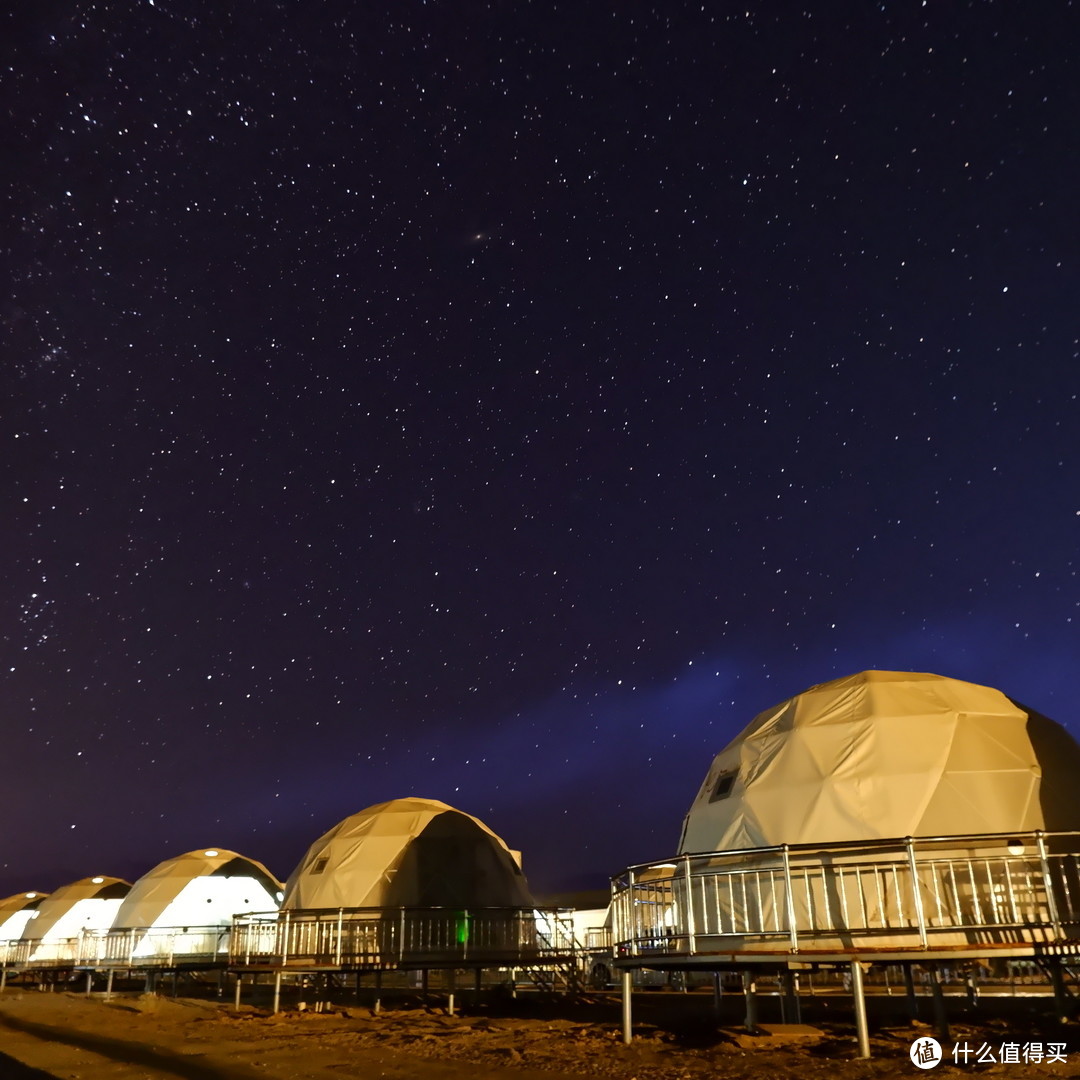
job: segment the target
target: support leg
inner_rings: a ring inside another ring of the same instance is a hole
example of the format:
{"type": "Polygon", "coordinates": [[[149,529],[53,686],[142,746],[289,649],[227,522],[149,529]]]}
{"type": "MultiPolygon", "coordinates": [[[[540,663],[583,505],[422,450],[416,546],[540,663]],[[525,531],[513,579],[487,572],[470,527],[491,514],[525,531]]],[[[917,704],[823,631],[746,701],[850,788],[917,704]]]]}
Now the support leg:
{"type": "Polygon", "coordinates": [[[112,998],[114,975],[115,974],[114,969],[110,968],[107,975],[107,982],[105,999],[108,1001],[112,998]]]}
{"type": "Polygon", "coordinates": [[[850,961],[851,981],[855,1015],[859,1057],[865,1059],[870,1057],[870,1047],[863,979],[862,966],[858,960],[850,961]]]}
{"type": "Polygon", "coordinates": [[[377,969],[375,973],[375,996],[373,1006],[373,1013],[378,1016],[381,1011],[382,969],[377,969]]]}
{"type": "Polygon", "coordinates": [[[455,1014],[456,970],[451,969],[448,974],[448,997],[447,1012],[452,1018],[455,1014]]]}
{"type": "Polygon", "coordinates": [[[934,1016],[938,1039],[943,1043],[950,1039],[950,1031],[941,981],[940,969],[936,964],[930,967],[930,975],[934,1016]]]}
{"type": "Polygon", "coordinates": [[[622,1042],[628,1046],[632,1040],[632,972],[624,969],[621,973],[622,1005],[622,1042]]]}
{"type": "Polygon", "coordinates": [[[239,972],[236,977],[234,999],[234,1009],[238,1011],[240,1007],[243,977],[239,972]]]}
{"type": "Polygon", "coordinates": [[[1049,960],[1049,971],[1053,992],[1055,1016],[1061,1023],[1067,1023],[1069,1019],[1069,1013],[1068,996],[1061,964],[1059,958],[1052,956],[1049,960]]]}
{"type": "Polygon", "coordinates": [[[276,1015],[280,1010],[280,993],[282,977],[282,972],[279,970],[275,972],[272,1012],[276,1015]]]}
{"type": "Polygon", "coordinates": [[[745,1002],[745,1012],[744,1025],[747,1031],[752,1033],[756,1030],[757,1020],[756,984],[752,972],[747,970],[742,973],[742,978],[745,1002]]]}
{"type": "Polygon", "coordinates": [[[912,1020],[918,1019],[918,1005],[912,968],[912,964],[903,964],[903,972],[907,1004],[909,1015],[912,1020]]]}
{"type": "Polygon", "coordinates": [[[85,996],[90,997],[92,990],[93,973],[90,970],[86,972],[85,996]]]}
{"type": "Polygon", "coordinates": [[[801,1003],[799,992],[799,975],[795,972],[788,970],[783,974],[783,997],[785,1018],[786,1022],[798,1024],[802,1022],[801,1003]]]}

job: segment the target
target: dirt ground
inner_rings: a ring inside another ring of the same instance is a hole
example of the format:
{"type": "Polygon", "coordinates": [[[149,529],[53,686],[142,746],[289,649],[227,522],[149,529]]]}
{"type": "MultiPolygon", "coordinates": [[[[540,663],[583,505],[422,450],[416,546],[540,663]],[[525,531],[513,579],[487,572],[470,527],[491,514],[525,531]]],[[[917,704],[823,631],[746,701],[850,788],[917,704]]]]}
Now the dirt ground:
{"type": "MultiPolygon", "coordinates": [[[[838,1080],[924,1076],[908,1059],[913,1039],[932,1034],[932,1028],[907,1021],[898,998],[870,998],[873,1060],[856,1060],[849,999],[837,998],[806,1001],[802,1020],[822,1033],[792,1038],[745,1038],[739,1027],[743,1003],[736,997],[726,998],[718,1021],[709,994],[635,994],[635,1041],[627,1048],[619,1039],[619,1005],[616,996],[575,1004],[526,998],[465,1008],[450,1017],[441,1002],[405,998],[389,1003],[377,1016],[368,1005],[336,1006],[325,1012],[288,1010],[277,1015],[245,1003],[238,1012],[227,1001],[132,994],[108,1000],[72,992],[41,993],[31,989],[8,988],[0,997],[0,1080],[317,1080],[384,1077],[393,1080],[555,1080],[590,1076],[615,1080],[695,1080],[706,1077],[755,1078],[819,1077],[838,1080]]],[[[1080,1077],[1080,1037],[1072,1026],[1057,1025],[1047,999],[983,1000],[976,1009],[951,999],[952,1038],[975,1048],[985,1043],[1000,1058],[1000,1044],[1065,1043],[1066,1063],[971,1064],[961,1068],[946,1061],[930,1073],[1039,1077],[1080,1077]]],[[[779,1004],[764,998],[760,1018],[767,1024],[779,1004]]]]}

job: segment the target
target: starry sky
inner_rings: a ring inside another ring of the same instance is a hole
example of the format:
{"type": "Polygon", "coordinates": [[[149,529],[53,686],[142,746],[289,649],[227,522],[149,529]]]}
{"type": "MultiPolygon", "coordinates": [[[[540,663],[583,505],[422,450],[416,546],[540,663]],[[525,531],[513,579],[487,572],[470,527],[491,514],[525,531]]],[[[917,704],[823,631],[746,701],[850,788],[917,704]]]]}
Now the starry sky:
{"type": "Polygon", "coordinates": [[[600,885],[626,864],[669,856],[710,758],[760,710],[813,684],[871,667],[930,671],[992,685],[1080,733],[1075,681],[1080,643],[1080,428],[1077,295],[1077,5],[1067,2],[660,3],[409,0],[38,0],[1,16],[4,98],[0,422],[0,726],[7,821],[0,842],[0,895],[102,872],[134,878],[168,856],[209,844],[236,849],[286,877],[311,841],[344,816],[389,797],[438,797],[482,819],[518,849],[537,893],[600,885]]]}

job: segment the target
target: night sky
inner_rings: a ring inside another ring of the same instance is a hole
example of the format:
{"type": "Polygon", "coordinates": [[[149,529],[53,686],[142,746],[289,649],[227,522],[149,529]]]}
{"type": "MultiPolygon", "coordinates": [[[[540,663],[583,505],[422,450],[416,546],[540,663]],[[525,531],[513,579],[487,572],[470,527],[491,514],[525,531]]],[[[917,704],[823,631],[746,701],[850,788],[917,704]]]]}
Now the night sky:
{"type": "Polygon", "coordinates": [[[478,816],[519,849],[536,892],[600,885],[626,864],[673,854],[683,817],[715,753],[760,710],[813,684],[871,667],[934,672],[995,686],[1080,733],[1075,685],[1080,641],[1080,362],[1078,358],[1078,9],[1070,2],[637,3],[287,0],[39,0],[3,14],[2,397],[0,401],[0,694],[5,825],[0,836],[0,895],[98,873],[137,877],[163,858],[209,844],[237,849],[285,877],[313,839],[346,815],[390,797],[432,796],[478,816]]]}

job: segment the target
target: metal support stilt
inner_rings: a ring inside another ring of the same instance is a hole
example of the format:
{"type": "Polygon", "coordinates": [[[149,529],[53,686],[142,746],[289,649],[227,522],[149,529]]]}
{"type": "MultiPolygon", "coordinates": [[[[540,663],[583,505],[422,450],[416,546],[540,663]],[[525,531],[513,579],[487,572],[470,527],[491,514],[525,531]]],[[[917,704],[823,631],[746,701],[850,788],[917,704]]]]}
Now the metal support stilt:
{"type": "Polygon", "coordinates": [[[756,983],[752,974],[749,970],[742,972],[742,979],[745,1002],[745,1012],[744,1025],[747,1031],[752,1033],[756,1030],[757,1018],[756,983]]]}
{"type": "Polygon", "coordinates": [[[239,972],[236,977],[234,999],[234,1009],[238,1011],[240,1007],[243,977],[239,972]]]}
{"type": "Polygon", "coordinates": [[[382,969],[377,969],[375,973],[375,996],[373,1006],[373,1013],[376,1015],[380,1014],[381,1010],[382,969]]]}
{"type": "Polygon", "coordinates": [[[448,974],[448,995],[447,1014],[451,1017],[455,1015],[456,970],[451,969],[448,974]]]}
{"type": "Polygon", "coordinates": [[[86,975],[85,996],[90,997],[92,990],[93,973],[87,970],[86,975]]]}
{"type": "Polygon", "coordinates": [[[934,1015],[938,1039],[943,1043],[950,1039],[950,1031],[941,981],[940,968],[935,964],[930,967],[930,975],[934,1015]]]}
{"type": "Polygon", "coordinates": [[[622,1042],[628,1046],[632,1040],[632,973],[629,969],[621,972],[622,1006],[622,1042]]]}
{"type": "Polygon", "coordinates": [[[862,966],[858,960],[852,960],[850,964],[852,993],[854,1006],[859,1057],[865,1059],[870,1057],[870,1048],[862,966]]]}
{"type": "Polygon", "coordinates": [[[911,1019],[918,1019],[918,1005],[912,968],[912,964],[903,964],[903,973],[908,1011],[911,1019]]]}
{"type": "Polygon", "coordinates": [[[4,990],[6,986],[7,970],[6,966],[0,968],[0,993],[4,990]]]}
{"type": "Polygon", "coordinates": [[[114,969],[109,968],[107,975],[107,982],[105,998],[107,1000],[111,1000],[113,991],[114,973],[115,975],[114,969]]]}
{"type": "Polygon", "coordinates": [[[280,1010],[280,993],[282,977],[282,972],[278,969],[275,973],[272,1010],[273,1014],[277,1014],[280,1010]]]}
{"type": "Polygon", "coordinates": [[[798,1024],[802,1022],[801,1003],[799,992],[799,975],[795,972],[789,970],[784,972],[782,981],[783,989],[783,1007],[785,1022],[798,1024]]]}
{"type": "Polygon", "coordinates": [[[1059,957],[1051,957],[1048,962],[1049,972],[1053,993],[1055,1016],[1060,1023],[1067,1023],[1069,1019],[1068,994],[1061,963],[1059,957]]]}

